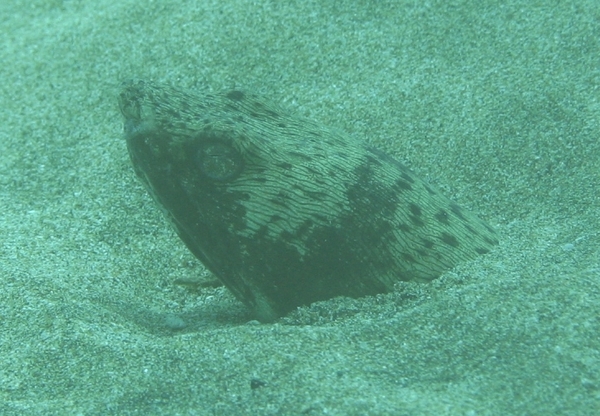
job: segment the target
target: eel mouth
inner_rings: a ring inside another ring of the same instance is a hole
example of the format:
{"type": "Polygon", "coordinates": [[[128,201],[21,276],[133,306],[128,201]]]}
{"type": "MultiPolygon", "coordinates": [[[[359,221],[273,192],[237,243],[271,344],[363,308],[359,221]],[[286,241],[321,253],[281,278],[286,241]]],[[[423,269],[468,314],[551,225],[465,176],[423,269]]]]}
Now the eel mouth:
{"type": "Polygon", "coordinates": [[[122,90],[118,98],[118,102],[120,110],[124,118],[124,130],[125,138],[129,141],[151,133],[154,129],[155,125],[152,121],[153,117],[143,117],[142,102],[143,93],[142,89],[143,85],[141,86],[132,81],[127,81],[122,84],[122,90]]]}
{"type": "Polygon", "coordinates": [[[131,118],[140,119],[141,117],[139,97],[141,92],[139,87],[132,81],[126,81],[121,84],[121,91],[118,97],[118,102],[121,112],[126,119],[131,118]]]}

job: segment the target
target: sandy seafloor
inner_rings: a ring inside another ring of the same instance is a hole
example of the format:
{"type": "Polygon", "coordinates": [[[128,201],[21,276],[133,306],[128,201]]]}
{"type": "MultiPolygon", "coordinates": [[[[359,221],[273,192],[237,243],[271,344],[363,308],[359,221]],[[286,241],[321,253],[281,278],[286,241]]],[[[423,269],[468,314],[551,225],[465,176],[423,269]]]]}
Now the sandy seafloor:
{"type": "Polygon", "coordinates": [[[256,0],[151,1],[3,0],[0,5],[0,415],[600,415],[600,1],[458,1],[256,0]],[[369,141],[392,154],[460,204],[476,212],[499,230],[502,244],[490,254],[458,266],[430,284],[400,284],[393,294],[356,300],[336,299],[304,308],[273,324],[254,323],[243,306],[221,287],[192,291],[172,283],[177,279],[197,279],[207,274],[201,265],[184,247],[136,178],[128,159],[116,97],[121,81],[131,78],[152,79],[192,90],[250,87],[295,112],[369,141]],[[251,389],[252,379],[266,385],[251,389]]]}

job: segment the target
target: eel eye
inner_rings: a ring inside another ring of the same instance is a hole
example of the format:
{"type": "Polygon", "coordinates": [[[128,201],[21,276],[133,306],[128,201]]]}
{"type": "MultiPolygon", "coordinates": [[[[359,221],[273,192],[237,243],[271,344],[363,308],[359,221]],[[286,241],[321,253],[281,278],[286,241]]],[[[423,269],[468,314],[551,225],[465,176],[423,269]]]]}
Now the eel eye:
{"type": "Polygon", "coordinates": [[[219,141],[208,141],[201,144],[196,155],[196,160],[200,169],[205,175],[211,179],[224,182],[234,179],[241,173],[243,166],[243,161],[239,152],[230,144],[219,141]]]}

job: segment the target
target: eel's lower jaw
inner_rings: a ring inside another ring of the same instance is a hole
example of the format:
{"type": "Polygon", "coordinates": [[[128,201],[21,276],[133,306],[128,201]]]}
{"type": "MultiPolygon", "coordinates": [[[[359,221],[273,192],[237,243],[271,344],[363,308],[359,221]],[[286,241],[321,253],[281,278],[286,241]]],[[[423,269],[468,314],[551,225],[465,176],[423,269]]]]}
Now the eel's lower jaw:
{"type": "Polygon", "coordinates": [[[154,130],[154,125],[147,121],[142,121],[137,119],[127,118],[124,124],[124,132],[126,140],[131,140],[147,134],[154,130]]]}

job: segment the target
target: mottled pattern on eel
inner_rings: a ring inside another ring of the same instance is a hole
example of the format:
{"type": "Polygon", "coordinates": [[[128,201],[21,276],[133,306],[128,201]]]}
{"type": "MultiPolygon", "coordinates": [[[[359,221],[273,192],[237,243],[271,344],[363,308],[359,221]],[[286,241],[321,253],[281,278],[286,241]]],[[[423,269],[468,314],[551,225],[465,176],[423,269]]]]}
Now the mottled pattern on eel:
{"type": "Polygon", "coordinates": [[[341,295],[355,297],[391,291],[397,281],[429,281],[460,262],[487,252],[498,242],[495,232],[489,225],[445,197],[396,160],[348,135],[294,115],[252,93],[231,90],[216,94],[197,94],[143,81],[129,81],[123,85],[118,102],[125,119],[125,133],[130,156],[136,172],[190,251],[263,321],[271,321],[299,306],[341,295]]]}

